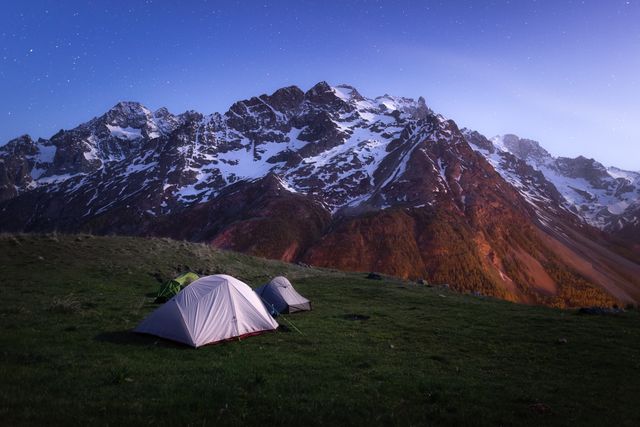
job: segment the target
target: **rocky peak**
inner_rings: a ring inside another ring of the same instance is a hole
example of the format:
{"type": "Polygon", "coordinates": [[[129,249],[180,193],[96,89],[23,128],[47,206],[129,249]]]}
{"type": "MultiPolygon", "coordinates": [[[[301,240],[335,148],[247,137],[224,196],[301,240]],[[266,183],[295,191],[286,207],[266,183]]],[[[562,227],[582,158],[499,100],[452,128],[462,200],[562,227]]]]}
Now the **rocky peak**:
{"type": "Polygon", "coordinates": [[[262,128],[271,128],[277,125],[279,120],[279,116],[269,104],[261,97],[252,97],[252,98],[234,103],[230,108],[225,115],[227,119],[227,124],[232,128],[244,133],[253,132],[257,132],[262,128]]]}
{"type": "Polygon", "coordinates": [[[121,117],[134,117],[151,115],[149,110],[141,104],[137,102],[129,101],[121,101],[116,104],[110,109],[109,109],[105,115],[108,117],[112,117],[116,118],[121,117]]]}
{"type": "MultiPolygon", "coordinates": [[[[203,114],[198,112],[194,110],[188,110],[178,116],[180,118],[185,121],[198,121],[203,119],[204,118],[203,114]]],[[[215,117],[219,118],[219,113],[213,113],[215,117]]]]}
{"type": "Polygon", "coordinates": [[[356,88],[350,85],[345,84],[341,84],[332,89],[337,92],[339,97],[343,98],[345,100],[352,101],[350,100],[357,101],[364,101],[365,99],[357,90],[356,88]]]}
{"type": "Polygon", "coordinates": [[[0,148],[0,152],[8,156],[17,156],[21,157],[27,155],[31,155],[36,154],[38,150],[36,145],[33,140],[28,134],[24,134],[17,138],[11,140],[5,145],[0,148]]]}
{"type": "Polygon", "coordinates": [[[420,96],[417,101],[417,105],[413,111],[411,111],[412,116],[418,119],[424,119],[433,114],[433,111],[429,108],[427,107],[425,98],[421,96],[420,96]]]}
{"type": "Polygon", "coordinates": [[[124,101],[126,102],[120,102],[113,107],[104,115],[100,118],[103,123],[110,126],[116,126],[124,128],[133,128],[140,129],[146,126],[147,124],[153,116],[152,112],[138,102],[124,101]]]}
{"type": "Polygon", "coordinates": [[[496,148],[490,140],[483,135],[476,131],[471,130],[467,128],[460,129],[464,136],[466,141],[470,144],[479,148],[486,151],[491,154],[495,153],[496,148]]]}
{"type": "Polygon", "coordinates": [[[435,113],[426,105],[426,101],[422,96],[418,98],[418,101],[411,98],[393,96],[386,94],[375,98],[375,102],[379,105],[382,110],[393,112],[397,111],[408,115],[414,119],[422,120],[435,113]]]}
{"type": "Polygon", "coordinates": [[[0,148],[0,202],[15,197],[22,191],[32,186],[33,181],[31,175],[31,171],[35,163],[35,159],[39,151],[37,144],[32,139],[29,135],[23,135],[10,141],[5,145],[0,148]]]}
{"type": "Polygon", "coordinates": [[[610,178],[605,167],[601,164],[593,159],[589,159],[583,156],[579,156],[574,158],[559,157],[556,162],[556,166],[563,174],[572,178],[582,178],[586,180],[596,187],[602,186],[602,181],[610,178]]]}
{"type": "Polygon", "coordinates": [[[166,107],[162,107],[153,112],[153,117],[158,118],[166,119],[167,118],[173,117],[173,116],[166,107]]]}
{"type": "Polygon", "coordinates": [[[281,112],[285,112],[297,109],[304,100],[304,92],[296,86],[290,86],[276,90],[271,96],[263,95],[259,96],[272,107],[281,112]]]}
{"type": "Polygon", "coordinates": [[[521,138],[513,134],[508,134],[496,138],[497,144],[520,159],[527,161],[527,160],[540,161],[551,158],[551,155],[543,148],[540,145],[537,141],[521,138]]]}
{"type": "Polygon", "coordinates": [[[321,81],[315,85],[305,93],[305,100],[314,105],[325,105],[331,108],[338,109],[343,108],[348,105],[346,101],[340,97],[338,92],[325,81],[321,81]]]}
{"type": "Polygon", "coordinates": [[[107,113],[108,114],[139,115],[137,114],[143,113],[149,110],[144,107],[141,103],[133,101],[120,101],[111,108],[107,113]]]}
{"type": "Polygon", "coordinates": [[[317,83],[305,93],[306,98],[307,97],[311,97],[319,95],[324,93],[331,92],[332,92],[332,89],[330,85],[325,81],[321,81],[317,83]]]}

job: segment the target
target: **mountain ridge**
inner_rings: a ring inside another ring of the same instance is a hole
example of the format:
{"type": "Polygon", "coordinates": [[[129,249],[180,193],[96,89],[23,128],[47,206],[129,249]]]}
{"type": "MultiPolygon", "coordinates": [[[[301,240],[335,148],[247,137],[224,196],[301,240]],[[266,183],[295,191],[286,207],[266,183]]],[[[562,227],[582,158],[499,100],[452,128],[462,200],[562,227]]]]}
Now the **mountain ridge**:
{"type": "Polygon", "coordinates": [[[628,265],[617,254],[636,254],[633,244],[620,242],[640,228],[635,210],[639,186],[634,173],[612,168],[615,178],[595,162],[551,157],[538,143],[513,136],[490,140],[476,132],[458,128],[457,124],[430,109],[424,100],[385,95],[369,99],[347,84],[333,87],[322,81],[305,92],[294,86],[236,102],[225,113],[201,114],[191,110],[175,116],[163,107],[153,112],[137,102],[120,102],[104,114],[70,130],[58,132],[49,139],[16,138],[0,148],[0,231],[89,231],[101,234],[159,235],[206,242],[217,246],[267,257],[351,270],[376,270],[408,278],[426,278],[450,283],[462,290],[477,291],[517,301],[555,305],[640,300],[635,263],[628,265]],[[587,236],[605,251],[594,261],[573,232],[587,236]],[[577,259],[599,266],[593,272],[577,259]],[[569,294],[577,289],[586,299],[569,294]]]}

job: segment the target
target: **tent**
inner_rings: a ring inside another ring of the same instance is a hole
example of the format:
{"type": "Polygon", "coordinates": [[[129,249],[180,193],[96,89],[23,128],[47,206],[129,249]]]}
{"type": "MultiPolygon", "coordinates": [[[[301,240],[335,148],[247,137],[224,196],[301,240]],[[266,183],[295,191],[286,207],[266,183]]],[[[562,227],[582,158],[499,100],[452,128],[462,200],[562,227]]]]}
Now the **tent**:
{"type": "Polygon", "coordinates": [[[278,276],[273,279],[267,284],[260,287],[255,291],[265,303],[268,308],[272,308],[276,313],[292,313],[300,311],[307,311],[311,310],[311,302],[302,296],[294,289],[289,280],[282,276],[278,276]]]}
{"type": "Polygon", "coordinates": [[[195,347],[226,340],[231,338],[245,336],[276,329],[279,325],[269,314],[260,299],[248,285],[237,279],[227,275],[213,275],[200,278],[182,290],[173,298],[154,311],[135,328],[134,332],[150,334],[176,341],[195,347]]]}
{"type": "Polygon", "coordinates": [[[200,277],[196,274],[191,272],[187,272],[175,278],[164,283],[159,290],[156,297],[156,302],[164,302],[168,300],[174,296],[179,292],[185,287],[200,277]]]}

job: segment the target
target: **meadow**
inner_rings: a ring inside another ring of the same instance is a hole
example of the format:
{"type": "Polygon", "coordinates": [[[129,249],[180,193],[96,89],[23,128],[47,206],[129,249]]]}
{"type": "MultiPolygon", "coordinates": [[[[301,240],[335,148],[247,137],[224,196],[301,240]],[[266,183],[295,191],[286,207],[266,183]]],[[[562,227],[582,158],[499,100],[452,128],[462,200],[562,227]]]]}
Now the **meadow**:
{"type": "Polygon", "coordinates": [[[633,309],[617,315],[584,315],[571,310],[519,305],[485,297],[454,293],[442,285],[427,286],[387,277],[372,281],[363,274],[304,267],[217,250],[201,244],[162,239],[73,235],[4,235],[0,239],[0,417],[3,425],[281,425],[293,423],[308,425],[640,425],[640,313],[633,309]],[[286,275],[300,293],[313,301],[313,311],[279,317],[280,331],[195,349],[146,335],[133,334],[130,330],[158,305],[152,302],[161,282],[187,270],[201,274],[230,273],[255,288],[276,275],[286,275]]]}

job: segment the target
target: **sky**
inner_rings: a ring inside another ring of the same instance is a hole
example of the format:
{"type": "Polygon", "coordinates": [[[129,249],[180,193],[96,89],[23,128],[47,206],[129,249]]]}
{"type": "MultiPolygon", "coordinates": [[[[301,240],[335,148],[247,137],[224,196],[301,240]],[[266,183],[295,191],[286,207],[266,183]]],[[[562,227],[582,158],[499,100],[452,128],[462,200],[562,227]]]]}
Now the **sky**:
{"type": "Polygon", "coordinates": [[[233,102],[295,84],[305,91],[319,81],[351,84],[367,97],[389,94],[412,97],[424,96],[432,109],[490,137],[507,132],[537,140],[555,156],[583,156],[631,170],[640,170],[640,0],[364,1],[250,1],[135,1],[86,1],[0,0],[0,145],[26,132],[34,137],[49,137],[61,128],[68,129],[103,113],[121,100],[139,101],[152,110],[164,106],[176,114],[191,109],[204,113],[225,112],[233,102]]]}

